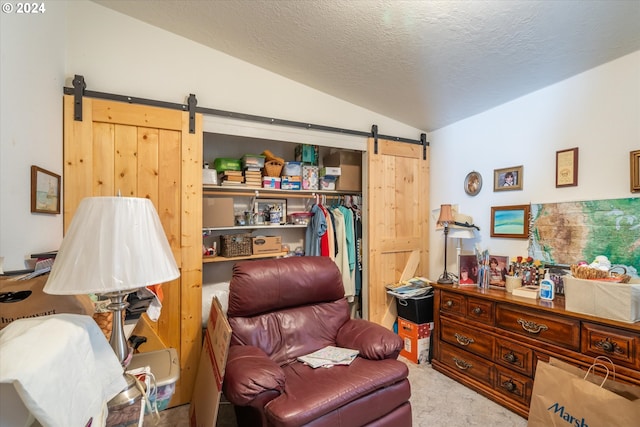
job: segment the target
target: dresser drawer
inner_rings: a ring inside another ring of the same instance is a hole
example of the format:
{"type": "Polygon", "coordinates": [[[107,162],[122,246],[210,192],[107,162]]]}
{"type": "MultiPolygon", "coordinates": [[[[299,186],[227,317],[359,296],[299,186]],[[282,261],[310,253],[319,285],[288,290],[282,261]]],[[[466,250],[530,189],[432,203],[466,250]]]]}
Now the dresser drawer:
{"type": "Polygon", "coordinates": [[[493,302],[486,300],[479,299],[475,298],[467,298],[466,305],[466,317],[471,320],[477,321],[489,325],[493,325],[494,321],[495,311],[495,306],[493,302]]]}
{"type": "Polygon", "coordinates": [[[493,374],[492,363],[485,360],[480,357],[442,342],[440,348],[441,356],[439,361],[451,368],[480,382],[490,387],[493,387],[493,374]]]}
{"type": "Polygon", "coordinates": [[[622,364],[634,368],[640,367],[640,335],[636,333],[610,328],[605,326],[587,323],[583,323],[582,328],[582,353],[596,356],[605,356],[611,359],[613,362],[622,364]]]}
{"type": "Polygon", "coordinates": [[[441,295],[440,309],[444,312],[455,315],[464,316],[465,314],[465,298],[464,296],[452,293],[443,292],[441,295]]]}
{"type": "Polygon", "coordinates": [[[494,338],[490,335],[480,330],[463,324],[447,318],[441,318],[440,330],[440,336],[442,340],[457,347],[485,357],[491,360],[493,356],[494,338]]]}
{"type": "Polygon", "coordinates": [[[522,404],[528,406],[531,398],[533,383],[533,379],[519,374],[502,367],[496,365],[495,381],[494,390],[501,394],[522,404]]]}
{"type": "Polygon", "coordinates": [[[503,329],[525,336],[535,339],[553,344],[576,351],[580,351],[580,321],[576,319],[562,317],[547,313],[530,311],[524,308],[505,304],[499,304],[496,308],[496,326],[503,329]]]}
{"type": "Polygon", "coordinates": [[[516,343],[512,341],[496,337],[495,356],[494,360],[498,363],[528,376],[533,376],[533,369],[534,363],[533,350],[530,348],[516,343]]]}

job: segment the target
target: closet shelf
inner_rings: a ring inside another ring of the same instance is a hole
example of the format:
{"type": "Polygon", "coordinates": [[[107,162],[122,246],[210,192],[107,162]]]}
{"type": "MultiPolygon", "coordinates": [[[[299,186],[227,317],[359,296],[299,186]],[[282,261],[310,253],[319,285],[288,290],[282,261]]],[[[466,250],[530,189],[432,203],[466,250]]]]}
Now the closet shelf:
{"type": "Polygon", "coordinates": [[[203,188],[203,196],[245,196],[266,197],[289,198],[310,198],[316,195],[324,195],[328,197],[339,197],[345,195],[360,195],[361,192],[340,191],[328,190],[289,190],[258,188],[232,188],[216,186],[205,186],[203,188]]]}
{"type": "Polygon", "coordinates": [[[298,224],[284,224],[282,225],[259,225],[239,226],[219,227],[203,228],[203,232],[221,231],[228,230],[244,230],[249,231],[259,229],[267,229],[276,230],[288,228],[306,228],[308,225],[298,224]]]}
{"type": "Polygon", "coordinates": [[[282,252],[263,254],[251,255],[226,258],[228,257],[216,256],[213,257],[209,256],[203,256],[203,263],[212,263],[234,261],[250,259],[271,258],[286,256],[289,253],[285,251],[286,252],[282,252]]]}

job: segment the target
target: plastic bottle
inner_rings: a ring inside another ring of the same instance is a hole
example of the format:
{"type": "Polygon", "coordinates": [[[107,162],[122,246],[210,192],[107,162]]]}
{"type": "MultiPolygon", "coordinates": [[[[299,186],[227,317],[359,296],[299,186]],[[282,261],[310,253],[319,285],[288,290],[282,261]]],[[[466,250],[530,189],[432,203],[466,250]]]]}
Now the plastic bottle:
{"type": "Polygon", "coordinates": [[[540,283],[540,299],[547,300],[553,300],[555,296],[555,284],[550,278],[549,274],[547,269],[544,279],[540,283]]]}

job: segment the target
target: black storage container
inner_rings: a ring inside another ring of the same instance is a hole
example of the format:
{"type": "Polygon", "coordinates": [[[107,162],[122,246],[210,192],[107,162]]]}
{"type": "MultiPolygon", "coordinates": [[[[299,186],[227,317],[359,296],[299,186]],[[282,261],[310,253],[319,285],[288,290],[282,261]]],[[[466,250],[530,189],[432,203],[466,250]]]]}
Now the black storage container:
{"type": "Polygon", "coordinates": [[[416,324],[420,324],[433,322],[433,292],[432,290],[427,294],[404,299],[396,298],[397,313],[399,318],[400,317],[416,324]]]}

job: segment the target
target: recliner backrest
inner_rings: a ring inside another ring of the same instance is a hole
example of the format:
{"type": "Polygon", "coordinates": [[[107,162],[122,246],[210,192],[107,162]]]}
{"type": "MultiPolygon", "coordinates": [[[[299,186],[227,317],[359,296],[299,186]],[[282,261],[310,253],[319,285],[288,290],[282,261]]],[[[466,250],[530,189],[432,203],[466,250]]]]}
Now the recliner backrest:
{"type": "Polygon", "coordinates": [[[328,345],[335,345],[335,338],[338,330],[350,317],[348,304],[344,296],[344,290],[339,270],[333,261],[326,257],[297,257],[291,258],[238,262],[234,267],[229,292],[229,306],[227,314],[233,331],[231,345],[252,345],[262,349],[272,360],[281,365],[291,362],[297,357],[311,352],[328,345]]]}

